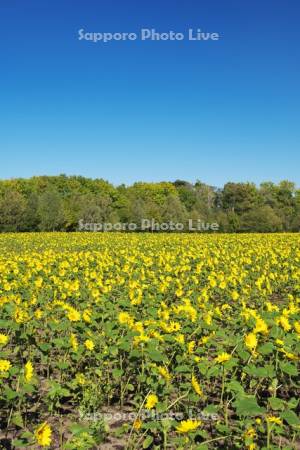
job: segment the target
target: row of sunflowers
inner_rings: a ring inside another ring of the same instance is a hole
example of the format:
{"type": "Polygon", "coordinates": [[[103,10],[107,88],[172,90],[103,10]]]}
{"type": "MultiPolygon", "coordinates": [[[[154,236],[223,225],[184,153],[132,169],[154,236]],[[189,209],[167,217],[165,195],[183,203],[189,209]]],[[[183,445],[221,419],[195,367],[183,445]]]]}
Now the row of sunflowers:
{"type": "Polygon", "coordinates": [[[143,449],[294,449],[300,446],[299,394],[300,308],[300,236],[296,234],[261,235],[101,233],[0,234],[0,448],[44,448],[72,450],[106,448],[143,449]]]}

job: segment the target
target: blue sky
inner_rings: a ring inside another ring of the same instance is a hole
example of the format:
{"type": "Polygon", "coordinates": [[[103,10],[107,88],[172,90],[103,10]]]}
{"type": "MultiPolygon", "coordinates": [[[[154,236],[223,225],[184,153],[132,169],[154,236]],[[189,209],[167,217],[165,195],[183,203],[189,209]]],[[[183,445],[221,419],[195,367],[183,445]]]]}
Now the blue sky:
{"type": "Polygon", "coordinates": [[[1,154],[0,177],[4,178],[63,173],[105,178],[116,184],[141,180],[152,181],[183,179],[194,181],[198,179],[218,187],[228,181],[255,181],[290,179],[300,185],[300,26],[300,4],[298,0],[186,0],[181,2],[172,0],[0,0],[0,150],[1,154]],[[221,40],[213,42],[169,41],[146,41],[95,43],[77,40],[80,28],[94,32],[138,32],[142,28],[153,28],[161,32],[175,31],[186,33],[188,28],[220,33],[221,40]]]}

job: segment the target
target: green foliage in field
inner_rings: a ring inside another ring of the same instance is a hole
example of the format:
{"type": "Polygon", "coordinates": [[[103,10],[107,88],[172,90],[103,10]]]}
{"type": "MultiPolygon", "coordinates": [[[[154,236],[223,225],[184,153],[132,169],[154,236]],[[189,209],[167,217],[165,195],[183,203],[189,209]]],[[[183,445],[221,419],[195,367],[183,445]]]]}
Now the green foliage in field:
{"type": "Polygon", "coordinates": [[[300,317],[300,238],[298,234],[200,234],[40,233],[0,234],[0,420],[4,438],[18,448],[29,446],[35,449],[46,447],[64,450],[95,449],[113,441],[121,448],[139,450],[143,448],[192,450],[215,449],[295,449],[300,445],[299,395],[300,317]]]}

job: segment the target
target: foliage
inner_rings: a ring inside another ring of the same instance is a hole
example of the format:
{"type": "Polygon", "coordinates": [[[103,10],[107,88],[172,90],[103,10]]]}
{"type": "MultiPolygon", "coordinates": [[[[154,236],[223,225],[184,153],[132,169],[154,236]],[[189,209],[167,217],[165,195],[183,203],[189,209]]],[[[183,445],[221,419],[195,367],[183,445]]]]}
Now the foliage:
{"type": "Polygon", "coordinates": [[[172,183],[168,182],[152,183],[139,182],[129,186],[120,185],[116,187],[101,179],[91,179],[78,176],[69,176],[62,175],[51,177],[47,176],[22,179],[0,180],[0,231],[5,232],[14,231],[77,231],[80,219],[85,223],[134,223],[140,226],[142,219],[153,219],[158,222],[170,222],[187,224],[189,219],[198,220],[204,223],[218,223],[221,232],[259,232],[300,231],[300,191],[290,181],[283,181],[276,185],[270,182],[263,183],[258,187],[250,183],[228,183],[221,189],[210,186],[198,181],[194,184],[179,179],[172,183]]]}

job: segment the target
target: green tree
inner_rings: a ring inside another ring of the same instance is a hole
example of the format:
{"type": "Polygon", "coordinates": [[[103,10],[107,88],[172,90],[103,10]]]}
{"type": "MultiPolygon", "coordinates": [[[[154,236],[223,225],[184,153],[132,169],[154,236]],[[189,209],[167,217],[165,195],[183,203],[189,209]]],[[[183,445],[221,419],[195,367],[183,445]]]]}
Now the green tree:
{"type": "Polygon", "coordinates": [[[61,198],[59,194],[56,190],[53,189],[45,191],[40,197],[38,207],[39,227],[41,231],[54,231],[59,230],[63,228],[64,221],[64,217],[63,206],[61,198]]]}
{"type": "Polygon", "coordinates": [[[26,208],[26,201],[22,194],[15,190],[6,189],[0,199],[0,231],[21,231],[24,227],[24,220],[26,208]]]}
{"type": "Polygon", "coordinates": [[[269,205],[262,205],[257,208],[247,212],[241,218],[241,223],[240,230],[247,232],[274,232],[282,230],[282,223],[281,219],[269,205]]]}
{"type": "Polygon", "coordinates": [[[234,212],[239,215],[244,213],[259,205],[260,198],[259,193],[256,187],[253,183],[234,183],[230,182],[230,183],[225,184],[222,195],[222,206],[225,210],[234,212]]]}
{"type": "Polygon", "coordinates": [[[23,226],[24,231],[38,231],[39,227],[39,216],[38,212],[39,204],[39,197],[37,193],[33,192],[31,193],[30,193],[27,200],[26,209],[24,213],[24,217],[23,219],[24,221],[23,226]]]}
{"type": "Polygon", "coordinates": [[[185,206],[181,202],[178,196],[173,194],[169,194],[166,198],[162,207],[162,221],[164,222],[168,222],[172,221],[176,223],[180,223],[185,224],[187,219],[187,212],[185,206]]]}

